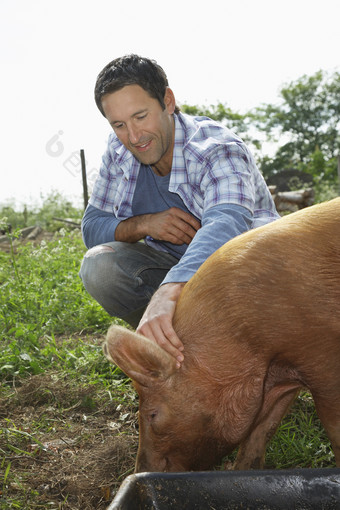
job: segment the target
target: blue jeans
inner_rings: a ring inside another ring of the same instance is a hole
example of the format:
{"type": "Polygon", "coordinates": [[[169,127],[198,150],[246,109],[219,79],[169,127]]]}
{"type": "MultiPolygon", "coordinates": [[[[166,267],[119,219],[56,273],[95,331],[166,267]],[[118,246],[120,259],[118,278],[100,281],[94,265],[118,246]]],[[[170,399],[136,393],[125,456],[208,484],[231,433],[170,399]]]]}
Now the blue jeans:
{"type": "Polygon", "coordinates": [[[134,327],[137,326],[152,296],[163,280],[168,272],[178,261],[175,257],[165,252],[161,252],[141,243],[110,242],[90,248],[84,257],[79,274],[88,293],[112,316],[121,318],[134,327]]]}

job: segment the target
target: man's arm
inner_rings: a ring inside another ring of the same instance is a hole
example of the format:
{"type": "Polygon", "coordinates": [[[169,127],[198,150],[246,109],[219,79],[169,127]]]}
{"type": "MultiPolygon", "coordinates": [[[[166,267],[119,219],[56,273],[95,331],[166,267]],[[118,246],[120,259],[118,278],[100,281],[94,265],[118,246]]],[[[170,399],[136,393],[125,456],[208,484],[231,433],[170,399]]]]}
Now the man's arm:
{"type": "Polygon", "coordinates": [[[226,242],[251,228],[252,222],[252,215],[250,211],[241,206],[230,204],[222,204],[211,208],[203,215],[202,226],[189,246],[186,252],[177,265],[171,269],[160,287],[153,296],[140,322],[136,331],[155,341],[177,359],[178,367],[183,359],[183,346],[172,326],[172,322],[177,302],[184,285],[196,272],[202,263],[213,253],[226,242]]]}
{"type": "Polygon", "coordinates": [[[159,213],[147,214],[137,216],[122,220],[118,220],[113,214],[101,210],[89,204],[82,219],[82,231],[84,242],[87,248],[115,240],[133,243],[145,238],[147,235],[157,240],[167,241],[179,245],[184,244],[189,244],[200,227],[200,222],[193,216],[178,208],[174,207],[159,213]]]}
{"type": "Polygon", "coordinates": [[[187,281],[194,275],[207,258],[228,241],[252,228],[253,222],[253,215],[251,211],[242,206],[234,204],[220,204],[210,208],[203,213],[202,222],[202,226],[178,263],[169,271],[162,284],[174,282],[187,281]]]}
{"type": "Polygon", "coordinates": [[[156,240],[166,241],[178,245],[190,243],[201,225],[199,221],[192,215],[176,207],[173,207],[162,212],[150,214],[146,214],[129,218],[120,222],[115,231],[115,240],[127,242],[136,242],[149,236],[156,240]]]}

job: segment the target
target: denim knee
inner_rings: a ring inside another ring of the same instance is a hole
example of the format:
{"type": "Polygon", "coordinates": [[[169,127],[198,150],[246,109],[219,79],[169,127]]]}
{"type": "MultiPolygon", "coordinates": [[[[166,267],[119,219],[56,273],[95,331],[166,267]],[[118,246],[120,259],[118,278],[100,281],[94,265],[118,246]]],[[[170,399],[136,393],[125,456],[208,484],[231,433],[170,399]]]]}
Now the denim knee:
{"type": "Polygon", "coordinates": [[[91,248],[86,254],[83,260],[80,272],[80,276],[87,291],[111,316],[125,318],[137,311],[139,315],[147,305],[153,294],[165,277],[170,268],[178,261],[167,253],[159,252],[141,243],[131,243],[113,242],[91,248]]]}
{"type": "Polygon", "coordinates": [[[94,247],[87,252],[82,262],[80,272],[80,276],[87,291],[109,314],[113,316],[122,317],[129,312],[128,300],[124,298],[124,289],[135,285],[120,269],[120,267],[117,263],[114,250],[107,246],[103,245],[94,247]]]}

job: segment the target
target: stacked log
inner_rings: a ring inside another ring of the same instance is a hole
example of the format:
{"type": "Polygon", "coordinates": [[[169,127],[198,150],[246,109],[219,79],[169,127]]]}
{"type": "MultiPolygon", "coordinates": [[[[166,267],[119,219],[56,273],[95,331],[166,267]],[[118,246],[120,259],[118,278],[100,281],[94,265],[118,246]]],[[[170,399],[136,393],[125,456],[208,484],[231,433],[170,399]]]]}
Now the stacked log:
{"type": "Polygon", "coordinates": [[[269,189],[272,195],[278,212],[294,212],[300,209],[310,206],[314,204],[314,192],[313,188],[302,189],[293,191],[289,191],[279,192],[276,186],[269,186],[269,189]]]}

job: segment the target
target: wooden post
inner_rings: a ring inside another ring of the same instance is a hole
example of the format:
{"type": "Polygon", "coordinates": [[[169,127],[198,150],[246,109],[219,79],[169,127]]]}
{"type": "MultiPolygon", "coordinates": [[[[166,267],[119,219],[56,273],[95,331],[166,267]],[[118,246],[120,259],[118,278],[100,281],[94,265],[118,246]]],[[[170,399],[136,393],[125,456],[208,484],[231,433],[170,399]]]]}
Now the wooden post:
{"type": "Polygon", "coordinates": [[[87,184],[86,167],[84,150],[82,148],[80,151],[82,174],[83,191],[84,205],[84,210],[85,210],[88,204],[88,191],[87,184]]]}
{"type": "Polygon", "coordinates": [[[338,157],[338,173],[339,189],[339,196],[340,194],[340,154],[338,157]]]}

